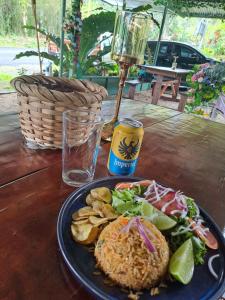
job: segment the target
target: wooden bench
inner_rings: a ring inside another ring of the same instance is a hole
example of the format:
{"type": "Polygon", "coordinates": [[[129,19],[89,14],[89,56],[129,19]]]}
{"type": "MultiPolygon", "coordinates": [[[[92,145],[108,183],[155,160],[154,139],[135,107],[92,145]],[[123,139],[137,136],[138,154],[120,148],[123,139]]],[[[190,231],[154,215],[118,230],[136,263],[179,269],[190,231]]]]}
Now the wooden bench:
{"type": "Polygon", "coordinates": [[[186,104],[187,102],[188,96],[188,92],[179,92],[180,98],[179,104],[178,107],[178,111],[183,112],[186,104]]]}
{"type": "Polygon", "coordinates": [[[135,91],[136,91],[136,87],[140,84],[141,84],[141,90],[142,88],[142,82],[137,79],[133,80],[126,80],[125,82],[129,87],[128,94],[128,98],[130,99],[134,99],[135,91]]]}
{"type": "MultiPolygon", "coordinates": [[[[177,92],[176,94],[175,85],[177,84],[177,80],[167,80],[169,81],[164,81],[162,84],[162,88],[160,94],[160,99],[170,101],[179,102],[178,108],[178,112],[179,111],[183,112],[187,101],[188,95],[188,93],[186,92],[188,89],[187,87],[183,86],[179,86],[179,92],[178,90],[179,95],[179,99],[178,97],[176,97],[177,92]],[[165,95],[165,91],[166,92],[168,88],[171,88],[172,93],[171,97],[165,95]]],[[[152,96],[153,94],[156,81],[154,81],[156,80],[152,81],[152,96]]]]}
{"type": "MultiPolygon", "coordinates": [[[[167,88],[171,88],[172,94],[172,99],[170,100],[175,101],[176,101],[176,94],[177,94],[176,90],[176,86],[178,82],[177,80],[167,80],[162,82],[162,87],[160,93],[160,98],[165,98],[166,101],[166,97],[164,96],[165,92],[169,89],[167,88]]],[[[151,85],[152,87],[152,95],[153,95],[156,82],[156,80],[153,80],[151,85]]]]}

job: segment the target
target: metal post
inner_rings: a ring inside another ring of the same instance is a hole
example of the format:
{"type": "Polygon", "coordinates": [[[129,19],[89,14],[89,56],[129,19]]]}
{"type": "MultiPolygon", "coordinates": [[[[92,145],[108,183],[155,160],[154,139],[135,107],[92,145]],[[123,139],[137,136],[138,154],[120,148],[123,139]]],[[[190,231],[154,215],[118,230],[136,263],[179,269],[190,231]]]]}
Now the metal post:
{"type": "Polygon", "coordinates": [[[154,67],[156,65],[159,52],[160,47],[160,43],[163,32],[164,27],[166,19],[167,11],[167,6],[165,6],[164,9],[163,16],[161,24],[160,29],[158,40],[156,46],[155,52],[154,55],[153,63],[154,67]]]}
{"type": "Polygon", "coordinates": [[[66,7],[66,0],[61,0],[61,27],[60,44],[60,67],[59,76],[62,77],[63,71],[63,56],[64,40],[64,27],[63,29],[65,15],[66,7]]]}
{"type": "Polygon", "coordinates": [[[123,2],[122,9],[125,10],[126,10],[126,0],[123,0],[123,2]]]}

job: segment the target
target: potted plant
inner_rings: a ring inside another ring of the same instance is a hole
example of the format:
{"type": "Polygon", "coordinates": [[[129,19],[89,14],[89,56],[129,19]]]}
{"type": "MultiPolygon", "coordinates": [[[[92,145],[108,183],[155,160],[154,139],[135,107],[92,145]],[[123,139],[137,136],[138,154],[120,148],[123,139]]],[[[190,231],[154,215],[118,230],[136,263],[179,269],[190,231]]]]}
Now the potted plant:
{"type": "Polygon", "coordinates": [[[195,66],[193,70],[187,77],[187,81],[191,89],[189,94],[192,98],[192,102],[187,105],[187,111],[190,112],[203,111],[201,108],[207,106],[215,100],[220,96],[225,98],[225,62],[219,62],[221,63],[213,64],[208,63],[201,65],[195,66]],[[201,110],[196,110],[196,108],[200,108],[201,110]]]}

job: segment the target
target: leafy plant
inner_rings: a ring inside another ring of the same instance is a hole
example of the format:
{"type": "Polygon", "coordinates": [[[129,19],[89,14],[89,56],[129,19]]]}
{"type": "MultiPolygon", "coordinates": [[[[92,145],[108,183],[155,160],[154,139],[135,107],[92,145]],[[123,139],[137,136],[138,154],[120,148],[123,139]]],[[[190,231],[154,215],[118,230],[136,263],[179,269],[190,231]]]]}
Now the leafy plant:
{"type": "Polygon", "coordinates": [[[191,112],[197,107],[216,99],[221,92],[225,92],[225,63],[222,62],[217,64],[204,64],[199,66],[195,66],[193,70],[187,77],[188,85],[192,88],[190,92],[190,96],[192,96],[194,100],[193,102],[187,105],[189,113],[191,112]]]}
{"type": "MultiPolygon", "coordinates": [[[[110,32],[113,33],[114,28],[115,12],[100,12],[100,13],[91,15],[88,17],[83,19],[82,32],[80,40],[79,59],[79,65],[80,71],[84,74],[88,73],[93,72],[93,67],[97,67],[98,71],[102,68],[105,68],[115,73],[115,67],[112,65],[102,63],[102,56],[110,52],[111,48],[109,47],[105,48],[98,53],[96,57],[90,57],[89,55],[92,49],[94,49],[99,42],[97,40],[100,35],[106,32],[110,32]]],[[[64,70],[67,71],[71,68],[71,66],[74,62],[74,50],[69,43],[63,45],[63,50],[64,54],[63,61],[64,70]]],[[[53,34],[42,28],[39,28],[38,31],[40,33],[46,38],[46,44],[50,41],[56,44],[57,47],[60,48],[60,38],[54,34],[53,34]]],[[[47,51],[41,51],[41,57],[47,59],[51,61],[57,66],[59,66],[59,59],[58,55],[49,54],[47,51]]],[[[20,53],[16,55],[15,60],[25,56],[38,56],[38,52],[34,51],[26,51],[20,53]]],[[[140,6],[132,10],[137,12],[140,11],[148,11],[151,7],[151,5],[147,5],[143,6],[140,6]]],[[[34,26],[28,25],[30,26],[23,26],[28,30],[35,30],[34,26]]],[[[159,26],[158,22],[154,19],[152,14],[150,12],[153,22],[159,26]]]]}
{"type": "MultiPolygon", "coordinates": [[[[85,70],[84,69],[84,65],[87,63],[88,59],[88,55],[93,48],[98,44],[97,38],[102,34],[106,32],[113,32],[114,28],[115,12],[101,12],[101,13],[93,15],[90,16],[84,19],[83,18],[83,23],[81,39],[80,45],[79,60],[81,69],[85,70]]],[[[108,49],[109,53],[110,49],[108,49]]],[[[107,53],[106,51],[105,54],[107,53]]]]}
{"type": "MultiPolygon", "coordinates": [[[[47,43],[50,41],[54,43],[59,49],[60,47],[60,38],[55,35],[55,34],[47,32],[45,29],[40,29],[39,27],[38,32],[41,33],[44,37],[45,35],[46,43],[47,43]]],[[[41,54],[41,57],[47,59],[51,61],[57,66],[59,66],[60,61],[58,55],[47,53],[49,52],[43,51],[39,54],[41,54]]],[[[71,63],[71,52],[69,48],[65,45],[64,46],[64,58],[63,63],[65,67],[66,70],[68,70],[71,63]]],[[[20,52],[20,53],[16,55],[14,59],[19,59],[23,57],[38,56],[38,52],[36,51],[32,51],[28,50],[30,51],[20,52]]],[[[23,27],[29,30],[35,30],[35,27],[31,25],[27,25],[23,27]]]]}
{"type": "MultiPolygon", "coordinates": [[[[52,61],[55,65],[59,65],[59,59],[58,57],[53,55],[46,52],[40,52],[41,57],[52,61]]],[[[28,50],[30,51],[20,52],[20,53],[16,55],[14,59],[19,59],[23,57],[38,56],[38,52],[36,51],[32,51],[28,50]]]]}

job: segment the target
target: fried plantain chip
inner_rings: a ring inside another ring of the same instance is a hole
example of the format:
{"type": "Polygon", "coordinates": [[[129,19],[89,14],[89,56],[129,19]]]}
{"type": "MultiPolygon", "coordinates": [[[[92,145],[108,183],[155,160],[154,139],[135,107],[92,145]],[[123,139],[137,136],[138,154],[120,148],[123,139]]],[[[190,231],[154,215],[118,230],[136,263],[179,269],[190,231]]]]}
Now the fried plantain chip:
{"type": "Polygon", "coordinates": [[[102,207],[102,212],[105,218],[112,219],[114,219],[118,217],[118,216],[113,208],[110,204],[104,204],[102,207]]]}
{"type": "Polygon", "coordinates": [[[88,223],[89,223],[89,219],[86,217],[85,219],[77,220],[73,221],[72,224],[77,225],[88,223]]]}
{"type": "Polygon", "coordinates": [[[98,227],[97,227],[92,224],[89,223],[85,224],[81,224],[77,225],[73,224],[71,226],[72,237],[73,235],[74,240],[82,244],[86,244],[85,245],[93,243],[96,239],[98,235],[99,231],[98,227]]]}
{"type": "Polygon", "coordinates": [[[111,203],[112,199],[111,191],[108,188],[104,187],[100,187],[98,188],[92,189],[90,192],[92,198],[96,199],[97,200],[102,201],[106,203],[111,203]]]}
{"type": "Polygon", "coordinates": [[[118,216],[115,212],[115,211],[111,205],[109,204],[104,203],[98,200],[97,200],[92,203],[93,207],[93,210],[97,213],[103,218],[114,219],[118,217],[118,216]]]}
{"type": "Polygon", "coordinates": [[[96,213],[102,217],[104,217],[103,210],[102,212],[104,204],[102,201],[96,200],[92,203],[92,205],[93,209],[96,213]]]}
{"type": "Polygon", "coordinates": [[[72,218],[74,221],[83,220],[87,218],[86,216],[79,216],[78,211],[77,211],[72,214],[72,218]]]}
{"type": "Polygon", "coordinates": [[[92,204],[95,200],[96,199],[92,197],[90,193],[86,198],[86,201],[87,205],[92,206],[92,204]]]}
{"type": "Polygon", "coordinates": [[[108,219],[106,218],[101,218],[93,216],[90,216],[89,218],[89,222],[98,227],[99,226],[102,224],[107,223],[108,221],[108,219]]]}
{"type": "Polygon", "coordinates": [[[92,215],[96,215],[96,212],[91,208],[93,207],[87,206],[83,207],[78,210],[78,216],[81,217],[87,217],[92,215]]]}

